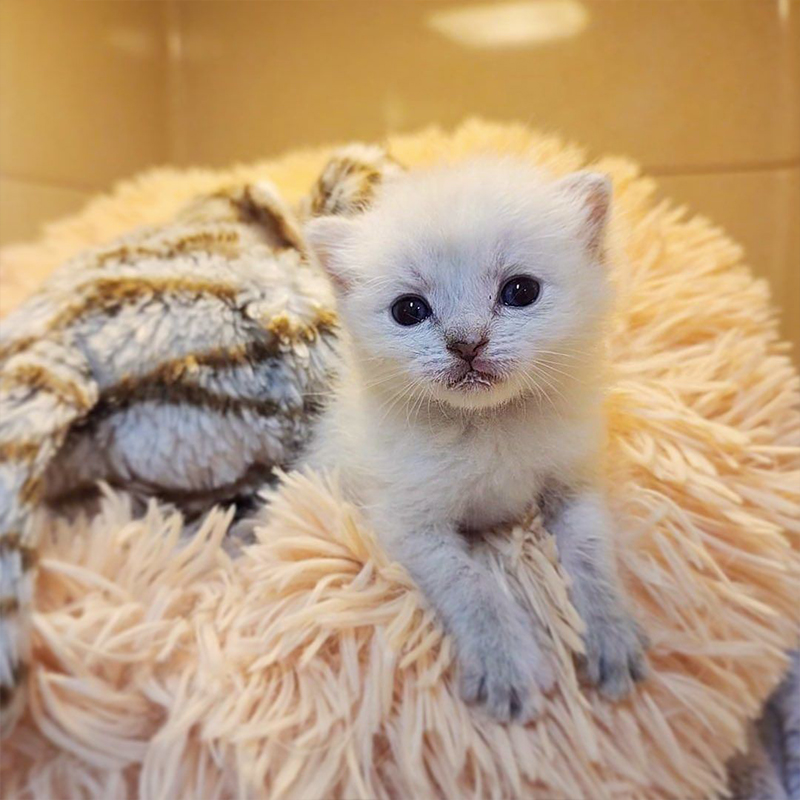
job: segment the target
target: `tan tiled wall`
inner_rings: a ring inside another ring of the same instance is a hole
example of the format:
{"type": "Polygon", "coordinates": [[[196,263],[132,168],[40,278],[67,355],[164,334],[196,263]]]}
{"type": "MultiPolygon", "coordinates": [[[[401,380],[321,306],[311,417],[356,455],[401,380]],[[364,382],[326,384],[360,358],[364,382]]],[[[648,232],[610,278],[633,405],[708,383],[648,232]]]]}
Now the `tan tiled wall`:
{"type": "Polygon", "coordinates": [[[167,108],[165,23],[167,6],[158,2],[71,0],[0,0],[0,243],[34,237],[40,223],[76,209],[94,192],[108,188],[111,183],[146,167],[169,160],[170,153],[165,121],[167,108]]]}
{"type": "Polygon", "coordinates": [[[354,138],[368,139],[434,122],[451,125],[470,113],[497,119],[520,119],[586,144],[593,153],[614,152],[633,156],[661,180],[662,191],[722,224],[742,243],[755,270],[770,279],[785,310],[785,329],[800,346],[800,0],[518,0],[489,3],[368,0],[162,0],[0,0],[0,243],[33,237],[40,223],[78,208],[90,194],[145,167],[162,163],[219,165],[266,156],[302,144],[354,138]]]}

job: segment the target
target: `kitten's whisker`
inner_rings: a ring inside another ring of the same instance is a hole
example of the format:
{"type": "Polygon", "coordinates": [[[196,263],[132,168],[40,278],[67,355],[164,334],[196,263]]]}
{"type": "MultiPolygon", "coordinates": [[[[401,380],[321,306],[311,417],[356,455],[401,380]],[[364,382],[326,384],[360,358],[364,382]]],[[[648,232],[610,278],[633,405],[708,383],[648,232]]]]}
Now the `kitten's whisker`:
{"type": "Polygon", "coordinates": [[[539,365],[547,375],[553,372],[564,377],[565,381],[570,381],[580,386],[590,386],[591,382],[584,379],[575,374],[554,369],[551,364],[539,362],[539,365]]]}
{"type": "Polygon", "coordinates": [[[549,355],[558,357],[569,358],[580,360],[585,360],[588,358],[588,354],[581,350],[577,349],[571,349],[556,351],[537,349],[537,355],[540,354],[549,355]]]}
{"type": "Polygon", "coordinates": [[[427,402],[426,414],[428,419],[428,426],[431,437],[435,435],[432,418],[431,411],[431,403],[434,399],[433,395],[429,391],[428,395],[427,402]]]}
{"type": "MultiPolygon", "coordinates": [[[[381,422],[385,421],[397,403],[407,395],[414,390],[417,380],[411,380],[406,383],[403,389],[398,391],[394,397],[390,404],[381,419],[381,422]]],[[[379,411],[384,409],[385,403],[379,407],[379,411]]]]}
{"type": "Polygon", "coordinates": [[[422,411],[424,401],[429,398],[429,390],[423,385],[419,396],[419,400],[416,409],[415,418],[415,422],[417,422],[420,414],[422,411]]]}
{"type": "Polygon", "coordinates": [[[382,415],[381,422],[384,422],[397,404],[409,390],[409,386],[408,385],[391,397],[379,407],[379,411],[384,409],[384,414],[382,415]]]}
{"type": "Polygon", "coordinates": [[[363,388],[368,389],[374,388],[395,380],[406,372],[404,369],[396,369],[394,372],[384,375],[377,379],[363,384],[363,388]]]}
{"type": "Polygon", "coordinates": [[[549,391],[542,390],[544,398],[549,402],[552,409],[556,416],[560,418],[561,415],[551,394],[551,392],[557,396],[561,401],[562,403],[566,404],[566,399],[556,386],[548,380],[545,374],[538,370],[533,365],[537,380],[543,382],[549,391]]]}
{"type": "Polygon", "coordinates": [[[540,368],[551,373],[555,373],[571,380],[578,380],[576,376],[571,373],[561,370],[555,367],[552,362],[547,361],[540,359],[536,359],[535,365],[540,368]]]}
{"type": "MultiPolygon", "coordinates": [[[[406,423],[407,427],[411,427],[411,416],[414,415],[414,421],[415,423],[418,415],[417,409],[418,403],[421,408],[421,402],[424,400],[425,394],[423,390],[417,397],[413,397],[409,402],[413,402],[409,410],[407,408],[406,423]]],[[[414,387],[415,389],[421,385],[422,383],[421,379],[416,379],[414,387]]]]}
{"type": "Polygon", "coordinates": [[[385,277],[374,276],[363,281],[362,285],[365,287],[370,288],[374,287],[379,288],[392,284],[395,281],[391,278],[385,277]]]}
{"type": "Polygon", "coordinates": [[[522,373],[521,376],[527,388],[533,392],[533,396],[540,410],[541,409],[542,391],[538,385],[532,379],[527,373],[522,373]]]}
{"type": "MultiPolygon", "coordinates": [[[[536,379],[542,382],[549,391],[550,392],[545,392],[546,396],[552,401],[552,397],[550,395],[551,392],[562,401],[566,403],[566,399],[563,394],[554,383],[549,380],[547,374],[533,366],[532,365],[536,379]]],[[[553,405],[554,410],[556,410],[554,403],[553,405]]]]}

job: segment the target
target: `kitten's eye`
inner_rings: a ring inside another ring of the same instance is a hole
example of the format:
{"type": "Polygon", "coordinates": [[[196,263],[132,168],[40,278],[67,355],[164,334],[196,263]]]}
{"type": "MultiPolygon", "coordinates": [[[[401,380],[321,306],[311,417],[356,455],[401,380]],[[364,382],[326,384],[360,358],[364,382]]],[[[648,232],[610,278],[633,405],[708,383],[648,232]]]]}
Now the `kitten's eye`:
{"type": "Polygon", "coordinates": [[[411,326],[421,323],[431,315],[431,309],[422,297],[411,295],[406,295],[397,299],[393,304],[391,308],[391,312],[394,319],[398,324],[405,326],[411,326]]]}
{"type": "Polygon", "coordinates": [[[500,300],[504,305],[514,307],[521,307],[531,305],[538,297],[541,289],[540,284],[536,279],[526,276],[515,276],[508,280],[502,287],[500,293],[500,300]]]}

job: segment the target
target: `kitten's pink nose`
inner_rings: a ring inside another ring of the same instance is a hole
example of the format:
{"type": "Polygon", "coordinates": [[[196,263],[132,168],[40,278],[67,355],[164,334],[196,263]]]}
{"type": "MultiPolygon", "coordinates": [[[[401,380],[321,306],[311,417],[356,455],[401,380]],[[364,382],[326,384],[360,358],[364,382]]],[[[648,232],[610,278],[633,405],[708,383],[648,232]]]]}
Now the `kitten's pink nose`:
{"type": "Polygon", "coordinates": [[[488,343],[488,339],[484,338],[480,339],[475,338],[468,340],[452,340],[447,343],[447,349],[457,355],[464,360],[471,364],[484,346],[488,343]]]}

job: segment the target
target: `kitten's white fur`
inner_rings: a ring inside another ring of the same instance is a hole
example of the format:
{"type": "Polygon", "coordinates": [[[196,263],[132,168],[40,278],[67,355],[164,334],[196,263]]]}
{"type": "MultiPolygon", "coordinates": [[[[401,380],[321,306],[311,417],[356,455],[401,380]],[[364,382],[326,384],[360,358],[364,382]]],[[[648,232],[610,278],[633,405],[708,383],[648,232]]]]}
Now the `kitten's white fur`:
{"type": "Polygon", "coordinates": [[[572,598],[586,625],[588,673],[609,696],[622,696],[644,672],[642,638],[620,599],[610,545],[612,525],[596,477],[603,431],[597,361],[609,291],[603,260],[602,238],[611,189],[605,177],[585,172],[554,182],[516,161],[484,160],[389,178],[370,211],[356,218],[320,218],[307,224],[306,235],[335,284],[343,327],[341,368],[333,399],[320,421],[309,463],[322,468],[338,467],[350,492],[364,506],[388,550],[406,566],[455,639],[465,699],[483,702],[496,719],[529,719],[537,710],[537,687],[546,691],[553,683],[553,670],[537,628],[470,552],[468,530],[480,530],[518,519],[540,498],[548,527],[556,535],[562,563],[573,579],[572,598]],[[532,275],[542,283],[539,299],[528,307],[506,307],[497,300],[504,281],[519,275],[532,275]],[[486,339],[478,360],[495,378],[455,383],[466,366],[446,345],[486,339]],[[401,327],[391,316],[392,303],[404,293],[424,296],[434,314],[419,325],[401,327]]]}

